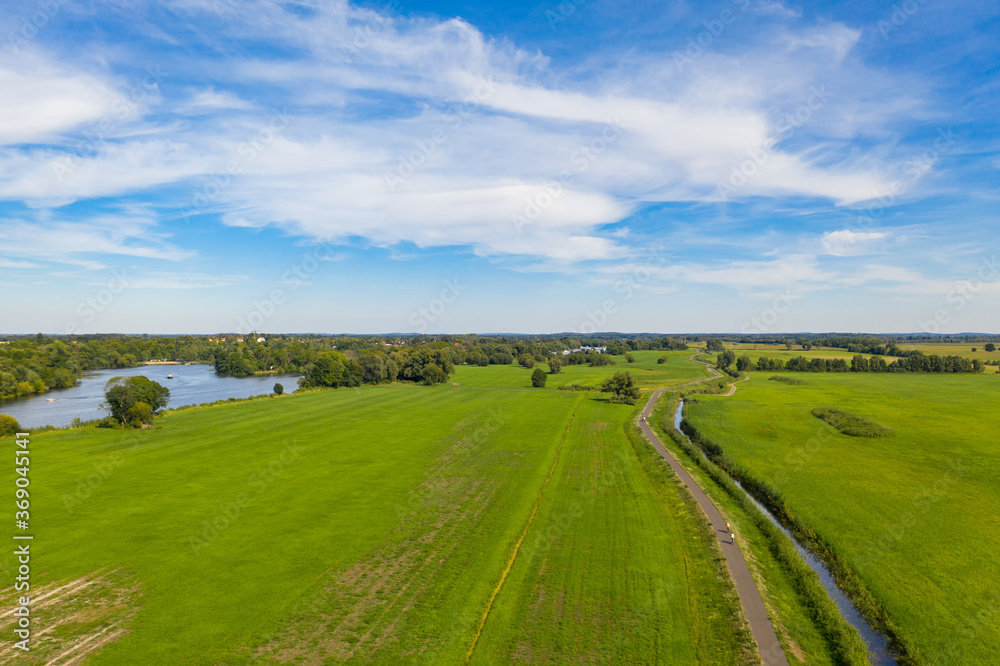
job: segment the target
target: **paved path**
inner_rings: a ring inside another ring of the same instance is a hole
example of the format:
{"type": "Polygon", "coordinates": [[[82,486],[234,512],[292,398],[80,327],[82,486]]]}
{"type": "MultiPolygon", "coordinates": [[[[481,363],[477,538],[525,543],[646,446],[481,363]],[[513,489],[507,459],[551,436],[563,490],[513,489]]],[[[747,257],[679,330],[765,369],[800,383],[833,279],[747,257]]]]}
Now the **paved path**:
{"type": "MultiPolygon", "coordinates": [[[[722,514],[701,488],[666,449],[644,420],[640,420],[639,425],[646,437],[670,465],[676,474],[685,485],[708,518],[716,535],[730,571],[743,608],[764,664],[788,666],[788,662],[753,577],[739,548],[730,538],[722,514]]],[[[669,389],[659,389],[654,392],[642,413],[643,418],[648,417],[661,393],[676,387],[669,389]]]]}

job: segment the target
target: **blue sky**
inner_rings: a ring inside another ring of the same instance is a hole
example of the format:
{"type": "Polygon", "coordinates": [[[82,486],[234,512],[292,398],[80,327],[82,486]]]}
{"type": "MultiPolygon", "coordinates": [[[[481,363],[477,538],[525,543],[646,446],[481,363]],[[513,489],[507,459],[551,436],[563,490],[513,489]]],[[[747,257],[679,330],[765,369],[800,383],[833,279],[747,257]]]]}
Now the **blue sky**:
{"type": "Polygon", "coordinates": [[[786,3],[770,0],[730,0],[708,3],[574,1],[488,5],[469,2],[318,3],[259,0],[179,0],[170,2],[4,2],[0,18],[0,284],[4,299],[0,332],[216,332],[251,328],[271,332],[746,332],[823,331],[1000,333],[998,242],[1000,10],[994,2],[786,3]]]}

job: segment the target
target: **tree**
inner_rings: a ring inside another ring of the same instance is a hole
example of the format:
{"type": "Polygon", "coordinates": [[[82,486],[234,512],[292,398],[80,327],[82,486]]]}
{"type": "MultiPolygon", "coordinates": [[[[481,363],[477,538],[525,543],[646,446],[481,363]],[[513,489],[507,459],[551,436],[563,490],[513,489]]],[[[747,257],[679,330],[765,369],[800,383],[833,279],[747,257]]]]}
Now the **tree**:
{"type": "Polygon", "coordinates": [[[143,376],[114,377],[105,384],[105,406],[109,411],[112,418],[123,426],[139,426],[150,423],[153,416],[169,403],[170,393],[167,388],[143,376]]]}
{"type": "Polygon", "coordinates": [[[21,427],[14,417],[4,414],[0,414],[0,437],[14,435],[19,432],[21,432],[21,427]]]}
{"type": "Polygon", "coordinates": [[[532,383],[533,387],[538,388],[544,388],[546,384],[547,376],[545,372],[540,368],[535,368],[532,374],[532,383]]]}
{"type": "Polygon", "coordinates": [[[720,340],[713,338],[707,340],[706,351],[713,352],[721,352],[725,350],[723,343],[720,340]]]}
{"type": "Polygon", "coordinates": [[[665,364],[668,360],[668,355],[663,355],[657,359],[657,363],[660,364],[665,364]]]}
{"type": "Polygon", "coordinates": [[[276,395],[282,395],[284,391],[284,386],[280,383],[275,383],[274,387],[273,388],[273,393],[276,395]]]}
{"type": "Polygon", "coordinates": [[[736,359],[735,353],[728,349],[718,356],[717,361],[717,367],[724,370],[732,365],[736,359]]]}
{"type": "Polygon", "coordinates": [[[992,343],[988,343],[984,346],[984,350],[987,352],[992,352],[996,350],[996,346],[992,343]]]}
{"type": "Polygon", "coordinates": [[[518,363],[522,366],[529,369],[535,366],[535,360],[533,356],[529,354],[525,353],[518,356],[518,363]]]}
{"type": "Polygon", "coordinates": [[[558,374],[561,372],[562,362],[559,356],[553,356],[548,359],[548,363],[551,374],[558,374]]]}
{"type": "Polygon", "coordinates": [[[601,386],[601,391],[612,393],[611,401],[630,404],[634,404],[640,394],[640,390],[636,383],[635,379],[629,371],[616,372],[613,377],[606,380],[601,386]]]}
{"type": "Polygon", "coordinates": [[[629,363],[634,363],[636,359],[635,358],[633,354],[627,352],[626,357],[626,361],[629,363]]]}
{"type": "Polygon", "coordinates": [[[447,374],[441,367],[434,363],[430,363],[424,368],[423,379],[423,384],[428,385],[432,385],[447,382],[447,374]]]}
{"type": "Polygon", "coordinates": [[[753,363],[748,356],[744,355],[737,359],[737,370],[742,372],[752,369],[753,363]]]}

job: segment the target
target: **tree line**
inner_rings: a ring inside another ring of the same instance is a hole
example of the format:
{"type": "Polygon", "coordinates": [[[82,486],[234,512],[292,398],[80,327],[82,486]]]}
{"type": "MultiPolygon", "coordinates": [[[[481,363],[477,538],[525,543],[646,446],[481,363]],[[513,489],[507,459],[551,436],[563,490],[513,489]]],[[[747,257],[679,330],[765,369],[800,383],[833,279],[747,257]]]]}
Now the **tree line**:
{"type": "Polygon", "coordinates": [[[844,359],[807,358],[802,356],[793,357],[786,362],[779,358],[771,359],[763,355],[755,362],[748,356],[744,355],[737,358],[733,350],[727,350],[717,357],[716,364],[718,368],[731,374],[750,371],[788,372],[888,372],[892,373],[907,372],[932,373],[981,373],[985,366],[980,360],[954,356],[926,355],[919,351],[889,362],[880,356],[867,357],[861,354],[856,354],[849,363],[844,359]]]}

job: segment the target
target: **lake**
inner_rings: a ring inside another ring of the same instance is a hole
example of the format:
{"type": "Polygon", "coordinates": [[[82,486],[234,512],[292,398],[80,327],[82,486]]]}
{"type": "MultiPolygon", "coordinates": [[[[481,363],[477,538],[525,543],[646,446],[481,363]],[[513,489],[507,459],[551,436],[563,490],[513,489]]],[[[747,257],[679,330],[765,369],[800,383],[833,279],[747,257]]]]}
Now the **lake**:
{"type": "Polygon", "coordinates": [[[288,394],[297,388],[298,375],[279,375],[240,377],[217,375],[210,365],[153,365],[126,369],[92,371],[87,373],[73,388],[55,389],[42,394],[0,400],[0,412],[15,417],[22,427],[33,428],[48,425],[59,427],[69,426],[76,417],[84,421],[106,417],[108,412],[99,406],[104,400],[103,390],[106,382],[113,377],[142,375],[167,387],[170,391],[169,408],[235,398],[242,398],[271,393],[275,383],[281,383],[288,394]],[[167,379],[167,374],[173,374],[173,379],[167,379]]]}

